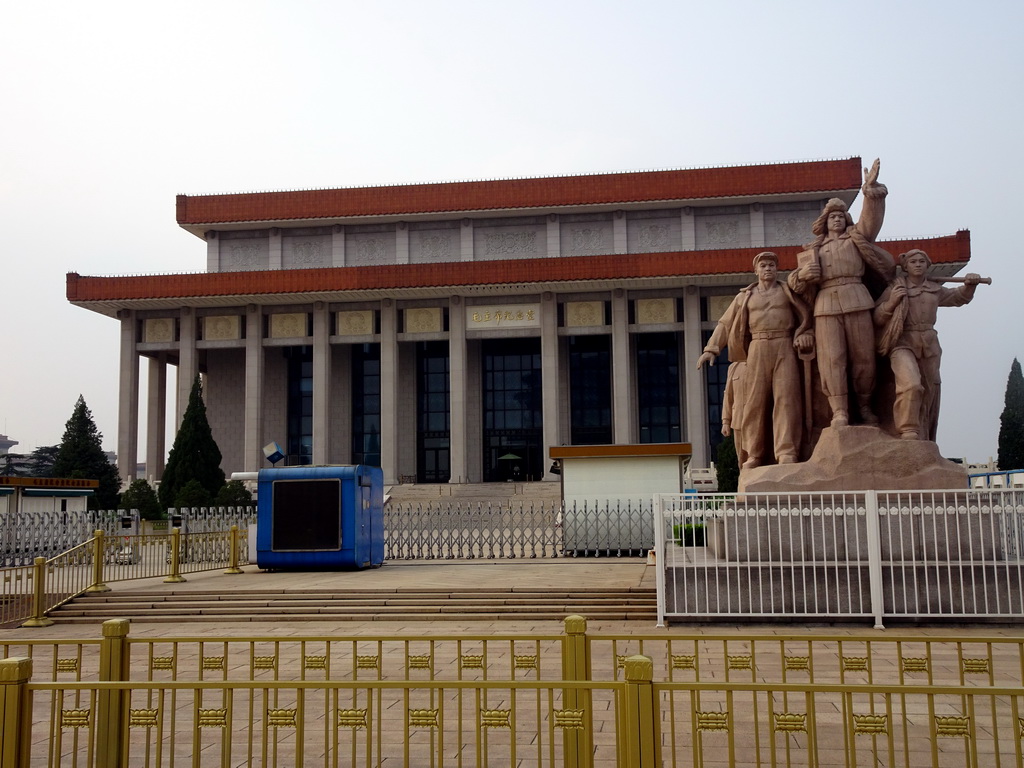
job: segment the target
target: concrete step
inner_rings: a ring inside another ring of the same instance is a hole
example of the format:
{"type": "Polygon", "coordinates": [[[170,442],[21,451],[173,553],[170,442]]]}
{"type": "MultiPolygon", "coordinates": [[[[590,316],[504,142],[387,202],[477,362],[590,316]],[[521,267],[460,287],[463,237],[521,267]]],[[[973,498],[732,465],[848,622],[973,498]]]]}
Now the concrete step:
{"type": "Polygon", "coordinates": [[[132,618],[147,622],[236,621],[266,621],[283,618],[289,621],[400,620],[560,620],[573,613],[610,620],[653,620],[657,613],[655,590],[642,588],[614,589],[509,589],[454,590],[432,589],[335,591],[313,590],[299,592],[261,591],[224,593],[195,591],[152,591],[120,593],[114,592],[82,596],[53,612],[50,617],[57,623],[97,623],[112,618],[132,618]]]}

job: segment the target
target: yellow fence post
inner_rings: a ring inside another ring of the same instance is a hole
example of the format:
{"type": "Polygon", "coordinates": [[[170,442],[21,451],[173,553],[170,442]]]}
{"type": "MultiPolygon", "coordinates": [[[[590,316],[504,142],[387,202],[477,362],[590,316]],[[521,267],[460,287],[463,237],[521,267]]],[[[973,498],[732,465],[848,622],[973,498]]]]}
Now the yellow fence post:
{"type": "Polygon", "coordinates": [[[46,616],[45,594],[46,578],[46,558],[37,556],[34,560],[33,575],[33,602],[32,617],[25,621],[21,626],[26,627],[44,627],[52,625],[54,622],[46,616]]]}
{"type": "Polygon", "coordinates": [[[174,527],[171,531],[171,542],[170,565],[171,569],[170,573],[164,580],[165,583],[179,583],[187,580],[180,574],[180,553],[181,549],[180,528],[174,527]]]}
{"type": "Polygon", "coordinates": [[[110,591],[110,587],[104,583],[104,568],[106,552],[105,531],[98,529],[94,532],[93,565],[93,576],[92,583],[86,590],[86,592],[93,593],[105,592],[110,591]]]}
{"type": "Polygon", "coordinates": [[[27,657],[12,657],[0,661],[0,768],[19,768],[29,765],[32,720],[31,705],[31,695],[27,687],[32,673],[32,660],[27,657]]]}
{"type": "Polygon", "coordinates": [[[232,525],[230,529],[230,534],[229,539],[230,543],[229,560],[229,567],[223,572],[226,574],[239,574],[244,573],[239,566],[239,554],[240,550],[239,537],[239,529],[237,525],[232,525]]]}
{"type": "MultiPolygon", "coordinates": [[[[129,691],[107,689],[99,691],[97,698],[97,711],[95,725],[97,737],[97,764],[109,768],[118,768],[125,764],[123,744],[127,730],[129,691]]],[[[103,622],[100,655],[99,678],[100,682],[117,682],[129,680],[130,675],[130,660],[128,639],[129,619],[116,619],[103,622]]]]}
{"type": "MultiPolygon", "coordinates": [[[[564,763],[567,768],[576,768],[589,765],[592,752],[587,735],[592,734],[592,715],[590,691],[575,689],[565,689],[563,698],[565,709],[583,712],[584,729],[564,731],[564,763]]],[[[578,615],[569,615],[564,621],[565,632],[562,645],[562,676],[565,681],[587,681],[591,680],[590,649],[589,642],[586,635],[587,621],[585,617],[578,615]]]]}
{"type": "Polygon", "coordinates": [[[624,665],[625,686],[620,704],[619,764],[639,768],[655,768],[661,766],[659,710],[653,687],[653,661],[646,656],[636,655],[626,658],[624,665]]]}

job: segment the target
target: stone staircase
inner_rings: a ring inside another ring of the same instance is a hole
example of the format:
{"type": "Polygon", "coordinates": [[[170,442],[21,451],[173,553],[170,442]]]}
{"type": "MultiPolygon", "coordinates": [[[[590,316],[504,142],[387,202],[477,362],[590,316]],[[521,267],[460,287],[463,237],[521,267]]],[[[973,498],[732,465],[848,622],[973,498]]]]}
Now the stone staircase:
{"type": "Polygon", "coordinates": [[[443,621],[559,620],[576,613],[593,620],[630,620],[657,621],[656,593],[654,588],[511,588],[461,588],[457,590],[430,588],[318,590],[176,591],[172,588],[83,595],[49,614],[58,624],[95,624],[113,618],[127,618],[149,623],[313,621],[443,621]]]}

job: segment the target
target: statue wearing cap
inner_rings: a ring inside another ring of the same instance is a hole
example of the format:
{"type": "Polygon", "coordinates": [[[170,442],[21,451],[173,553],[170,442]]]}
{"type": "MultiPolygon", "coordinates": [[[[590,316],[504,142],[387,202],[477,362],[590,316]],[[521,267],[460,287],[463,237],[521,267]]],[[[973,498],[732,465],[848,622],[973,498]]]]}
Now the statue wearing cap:
{"type": "MultiPolygon", "coordinates": [[[[714,361],[724,346],[728,346],[730,362],[745,362],[743,401],[739,407],[740,418],[732,420],[731,428],[740,432],[747,457],[741,469],[749,469],[769,462],[771,454],[767,446],[769,431],[772,436],[774,458],[779,463],[793,463],[798,460],[801,438],[802,405],[800,372],[795,349],[809,351],[815,345],[809,306],[785,284],[777,281],[778,255],[766,250],[754,258],[753,265],[759,281],[740,291],[721,318],[697,363],[697,368],[714,361]]],[[[723,433],[731,427],[723,426],[723,433]]]]}

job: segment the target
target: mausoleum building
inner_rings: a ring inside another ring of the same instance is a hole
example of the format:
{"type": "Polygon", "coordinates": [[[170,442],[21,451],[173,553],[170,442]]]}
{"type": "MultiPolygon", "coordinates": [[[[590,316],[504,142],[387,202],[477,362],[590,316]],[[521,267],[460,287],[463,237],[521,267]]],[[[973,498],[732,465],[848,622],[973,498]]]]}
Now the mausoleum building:
{"type": "MultiPolygon", "coordinates": [[[[696,466],[706,466],[719,439],[727,355],[698,373],[695,364],[720,315],[740,288],[752,282],[752,257],[766,248],[779,253],[781,269],[792,269],[813,222],[831,197],[853,204],[861,186],[861,159],[718,168],[244,194],[182,195],[177,198],[177,223],[205,243],[205,272],[127,277],[67,276],[69,302],[120,320],[118,455],[125,478],[134,474],[141,422],[145,422],[147,475],[158,480],[164,460],[168,367],[177,367],[175,399],[180,420],[195,374],[203,375],[208,416],[228,473],[266,467],[262,446],[277,441],[290,463],[364,463],[382,466],[386,482],[467,482],[550,479],[551,446],[689,442],[696,466]],[[140,364],[148,365],[147,391],[140,394],[140,364]]],[[[953,274],[970,259],[969,233],[879,244],[895,255],[913,247],[929,252],[935,274],[953,274]]]]}

